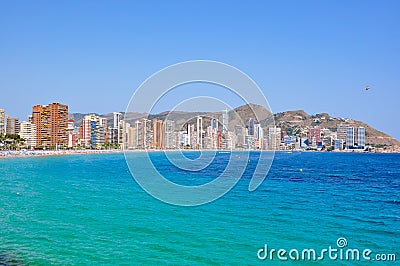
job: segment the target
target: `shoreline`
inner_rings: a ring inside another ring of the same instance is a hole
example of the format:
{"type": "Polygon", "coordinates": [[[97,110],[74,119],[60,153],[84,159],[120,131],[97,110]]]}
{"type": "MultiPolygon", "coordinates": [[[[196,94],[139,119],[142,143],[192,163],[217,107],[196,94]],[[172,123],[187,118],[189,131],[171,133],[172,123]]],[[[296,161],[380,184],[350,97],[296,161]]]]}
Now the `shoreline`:
{"type": "MultiPolygon", "coordinates": [[[[51,150],[46,151],[40,150],[24,150],[18,151],[10,150],[0,151],[0,159],[5,158],[16,158],[39,157],[57,156],[72,155],[77,155],[100,154],[111,154],[122,153],[129,152],[127,153],[156,152],[193,152],[204,151],[215,152],[219,151],[226,152],[238,152],[249,151],[247,150],[182,150],[178,149],[156,150],[144,150],[146,149],[128,150],[114,149],[112,150],[57,150],[59,151],[51,150]]],[[[400,152],[392,151],[373,151],[365,152],[367,151],[347,150],[343,150],[339,151],[329,151],[335,153],[349,153],[360,154],[364,153],[379,154],[400,154],[400,152]]],[[[311,153],[327,153],[328,151],[297,150],[296,150],[278,150],[273,152],[281,153],[300,153],[304,152],[311,153]]],[[[250,150],[253,152],[263,151],[268,152],[272,152],[271,150],[250,150]]]]}
{"type": "Polygon", "coordinates": [[[0,151],[0,159],[5,158],[17,158],[40,157],[57,156],[72,155],[81,155],[94,154],[117,153],[123,153],[123,151],[121,150],[57,150],[59,151],[51,150],[46,151],[40,150],[27,150],[19,151],[7,150],[5,151],[0,151]]]}

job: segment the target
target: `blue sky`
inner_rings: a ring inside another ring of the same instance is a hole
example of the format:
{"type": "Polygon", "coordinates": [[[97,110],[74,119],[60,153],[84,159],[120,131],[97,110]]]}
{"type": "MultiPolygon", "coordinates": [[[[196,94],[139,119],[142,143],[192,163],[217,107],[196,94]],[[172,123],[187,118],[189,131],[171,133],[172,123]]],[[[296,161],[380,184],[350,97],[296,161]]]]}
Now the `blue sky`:
{"type": "MultiPolygon", "coordinates": [[[[237,67],[254,79],[264,92],[274,112],[302,109],[309,113],[327,112],[334,116],[348,117],[364,121],[400,140],[400,129],[398,103],[400,96],[400,1],[270,1],[144,1],[137,3],[130,1],[40,1],[0,1],[0,107],[12,116],[25,120],[33,105],[58,101],[69,105],[71,112],[89,112],[106,113],[124,109],[136,88],[148,77],[157,71],[172,64],[193,59],[204,59],[220,61],[237,67]],[[367,84],[373,88],[367,92],[363,89],[367,84]]],[[[159,110],[168,109],[168,105],[160,106],[159,110]]]]}

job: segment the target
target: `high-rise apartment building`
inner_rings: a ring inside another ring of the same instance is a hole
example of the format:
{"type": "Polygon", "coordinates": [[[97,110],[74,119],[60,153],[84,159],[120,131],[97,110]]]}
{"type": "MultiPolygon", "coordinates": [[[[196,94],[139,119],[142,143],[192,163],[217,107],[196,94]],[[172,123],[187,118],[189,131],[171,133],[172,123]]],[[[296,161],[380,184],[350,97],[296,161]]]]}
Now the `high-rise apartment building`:
{"type": "Polygon", "coordinates": [[[136,129],[134,127],[130,127],[126,130],[128,131],[127,134],[127,148],[130,149],[136,148],[136,144],[135,146],[136,140],[135,142],[136,138],[136,129]]]}
{"type": "Polygon", "coordinates": [[[354,147],[355,143],[354,127],[349,127],[351,126],[347,127],[347,131],[346,148],[348,149],[352,149],[354,147]]]}
{"type": "Polygon", "coordinates": [[[19,133],[20,137],[24,139],[25,141],[25,145],[29,148],[37,147],[36,146],[36,125],[30,122],[27,122],[25,121],[21,123],[20,127],[20,131],[19,133]]]}
{"type": "Polygon", "coordinates": [[[255,134],[255,120],[252,118],[250,118],[247,125],[248,129],[248,135],[250,136],[254,136],[255,134]]]}
{"type": "Polygon", "coordinates": [[[40,147],[47,148],[55,147],[60,146],[67,146],[68,142],[67,130],[68,120],[68,106],[58,103],[52,103],[47,106],[39,105],[34,106],[32,110],[32,123],[36,125],[37,130],[36,139],[36,148],[40,147]]]}
{"type": "MultiPolygon", "coordinates": [[[[82,120],[82,125],[80,128],[79,136],[81,143],[81,145],[85,147],[89,147],[90,146],[91,130],[91,125],[92,115],[86,115],[82,120]]],[[[94,116],[93,114],[93,118],[94,120],[94,116]]]]}
{"type": "Polygon", "coordinates": [[[106,142],[113,144],[118,144],[118,127],[116,128],[114,128],[110,126],[109,128],[108,126],[107,136],[107,140],[106,142]]]}
{"type": "Polygon", "coordinates": [[[0,135],[4,135],[5,133],[5,113],[4,109],[0,109],[0,135]]]}
{"type": "Polygon", "coordinates": [[[322,141],[321,140],[321,129],[318,127],[314,127],[309,129],[308,139],[311,141],[311,146],[316,147],[318,142],[322,141]]]}
{"type": "Polygon", "coordinates": [[[120,148],[124,149],[127,148],[128,134],[128,130],[130,127],[130,123],[125,122],[124,120],[120,120],[118,126],[118,143],[120,147],[120,148]]]}
{"type": "Polygon", "coordinates": [[[344,141],[348,140],[347,139],[347,129],[348,125],[344,124],[338,124],[337,127],[337,139],[344,141]]]}
{"type": "Polygon", "coordinates": [[[134,123],[135,134],[134,147],[138,149],[143,149],[143,133],[141,120],[140,122],[139,120],[134,123]]]}
{"type": "Polygon", "coordinates": [[[153,119],[153,139],[152,148],[164,149],[164,122],[161,120],[153,119]]]}
{"type": "Polygon", "coordinates": [[[281,137],[281,128],[275,127],[271,127],[269,128],[268,141],[269,149],[272,150],[278,150],[280,149],[281,137]]]}
{"type": "Polygon", "coordinates": [[[18,118],[11,118],[8,114],[6,117],[6,134],[10,135],[13,134],[19,134],[20,129],[20,125],[19,120],[18,118]]]}
{"type": "Polygon", "coordinates": [[[202,149],[203,147],[203,118],[200,116],[198,116],[197,119],[197,123],[196,140],[196,149],[202,149]]]}
{"type": "Polygon", "coordinates": [[[119,123],[121,120],[122,114],[118,112],[113,112],[113,128],[116,129],[118,128],[119,123]]]}
{"type": "Polygon", "coordinates": [[[147,149],[151,148],[154,144],[153,124],[151,120],[144,118],[142,118],[134,123],[135,133],[135,148],[140,149],[147,149]]]}
{"type": "Polygon", "coordinates": [[[236,136],[235,142],[235,146],[238,148],[243,148],[245,144],[246,130],[247,129],[240,125],[236,125],[234,129],[234,132],[236,136]]]}
{"type": "Polygon", "coordinates": [[[215,132],[218,131],[218,119],[214,118],[212,118],[210,122],[212,130],[215,130],[215,132]]]}
{"type": "Polygon", "coordinates": [[[365,128],[363,127],[359,127],[358,130],[358,144],[357,142],[358,147],[363,149],[364,147],[365,149],[365,128]]]}
{"type": "Polygon", "coordinates": [[[262,126],[261,128],[261,124],[255,124],[254,127],[255,138],[259,139],[257,140],[262,140],[264,137],[264,132],[262,126]]]}
{"type": "Polygon", "coordinates": [[[175,136],[176,136],[174,131],[175,127],[175,122],[171,120],[166,120],[164,124],[165,126],[165,148],[170,149],[174,148],[176,147],[175,140],[175,136]]]}
{"type": "Polygon", "coordinates": [[[104,140],[105,134],[105,132],[107,128],[107,121],[106,119],[93,114],[92,114],[84,116],[82,122],[82,131],[81,136],[82,138],[80,143],[86,147],[95,148],[100,148],[105,144],[104,140]]]}
{"type": "Polygon", "coordinates": [[[68,142],[67,147],[70,148],[75,147],[77,143],[77,135],[75,131],[75,127],[74,120],[68,120],[67,125],[67,132],[68,142]]]}
{"type": "Polygon", "coordinates": [[[228,132],[229,122],[228,110],[227,109],[222,111],[222,132],[224,133],[228,132]]]}

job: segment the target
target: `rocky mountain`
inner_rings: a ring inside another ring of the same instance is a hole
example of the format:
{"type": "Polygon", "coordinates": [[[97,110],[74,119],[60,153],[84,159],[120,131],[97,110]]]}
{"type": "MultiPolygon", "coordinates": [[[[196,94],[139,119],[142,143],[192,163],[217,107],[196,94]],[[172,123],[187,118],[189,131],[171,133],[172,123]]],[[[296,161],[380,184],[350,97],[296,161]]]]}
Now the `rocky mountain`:
{"type": "MultiPolygon", "coordinates": [[[[254,104],[248,104],[236,108],[228,112],[229,120],[229,130],[233,131],[236,125],[246,126],[249,119],[252,118],[261,124],[264,129],[274,124],[286,131],[290,135],[301,135],[307,127],[317,126],[329,129],[334,132],[336,132],[338,124],[343,124],[355,127],[364,127],[366,132],[366,144],[375,145],[400,146],[400,143],[392,137],[374,128],[363,122],[345,118],[335,118],[326,113],[322,113],[313,115],[308,114],[303,110],[299,110],[289,111],[273,114],[262,106],[254,104]]],[[[192,112],[174,111],[172,112],[163,112],[158,114],[134,113],[126,113],[121,112],[126,122],[133,124],[136,120],[147,117],[149,120],[154,118],[162,120],[166,119],[175,121],[175,129],[180,129],[187,123],[195,123],[197,116],[201,115],[203,118],[203,125],[209,125],[212,118],[218,118],[220,125],[222,122],[222,112],[192,112]]],[[[71,113],[69,118],[75,120],[75,125],[80,127],[82,119],[85,114],[77,113],[71,113]]],[[[113,114],[109,113],[100,116],[107,118],[110,124],[113,119],[113,114]]]]}

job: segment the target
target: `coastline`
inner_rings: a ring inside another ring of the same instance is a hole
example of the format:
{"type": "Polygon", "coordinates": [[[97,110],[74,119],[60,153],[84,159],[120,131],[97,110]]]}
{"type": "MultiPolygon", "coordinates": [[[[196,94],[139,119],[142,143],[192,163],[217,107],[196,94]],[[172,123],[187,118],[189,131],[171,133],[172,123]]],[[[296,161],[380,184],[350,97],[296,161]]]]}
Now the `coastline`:
{"type": "MultiPolygon", "coordinates": [[[[188,150],[172,149],[162,150],[152,149],[148,150],[142,149],[128,150],[115,149],[111,150],[57,150],[59,151],[51,150],[44,151],[42,150],[19,150],[21,151],[10,150],[0,151],[0,159],[9,158],[43,157],[54,156],[77,155],[100,154],[110,154],[130,152],[178,152],[185,151],[183,152],[206,151],[226,151],[230,152],[243,151],[248,151],[246,150],[188,150]]],[[[399,151],[373,151],[347,150],[342,150],[340,151],[330,151],[334,153],[358,153],[356,154],[365,153],[392,154],[399,154],[399,151]]],[[[300,152],[324,153],[329,152],[327,151],[300,150],[276,150],[273,152],[286,153],[302,153],[300,152]]],[[[272,152],[272,150],[250,150],[253,151],[259,151],[272,152]]]]}
{"type": "Polygon", "coordinates": [[[56,151],[52,150],[45,151],[39,150],[19,151],[8,150],[4,151],[0,151],[0,159],[5,158],[16,158],[37,157],[59,156],[70,155],[78,155],[95,154],[116,153],[123,153],[123,151],[121,150],[60,150],[56,151]]]}

